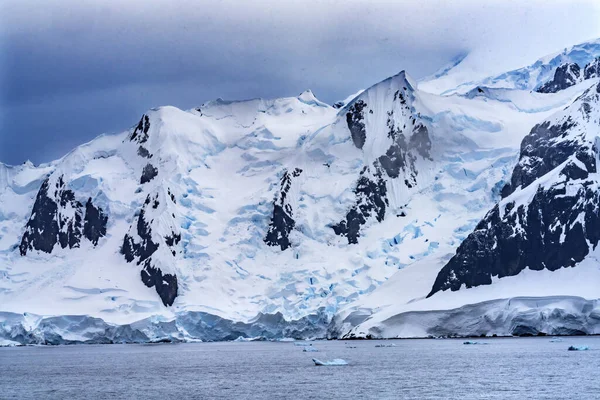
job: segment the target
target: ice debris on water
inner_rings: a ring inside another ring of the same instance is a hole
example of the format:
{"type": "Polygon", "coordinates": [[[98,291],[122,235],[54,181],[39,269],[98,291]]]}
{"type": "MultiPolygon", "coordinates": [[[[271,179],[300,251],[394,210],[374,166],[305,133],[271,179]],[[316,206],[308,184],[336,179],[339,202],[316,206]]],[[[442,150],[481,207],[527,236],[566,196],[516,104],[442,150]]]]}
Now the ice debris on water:
{"type": "Polygon", "coordinates": [[[318,349],[317,349],[313,347],[305,347],[303,350],[303,352],[318,352],[318,349]]]}
{"type": "Polygon", "coordinates": [[[294,341],[294,346],[305,347],[312,346],[312,343],[295,342],[294,341]]]}
{"type": "Polygon", "coordinates": [[[466,341],[462,343],[465,345],[485,345],[489,343],[474,341],[466,341]]]}
{"type": "Polygon", "coordinates": [[[392,347],[396,347],[396,345],[394,344],[378,344],[374,346],[377,348],[392,347]]]}
{"type": "Polygon", "coordinates": [[[568,347],[568,351],[584,351],[589,350],[589,347],[587,346],[572,346],[572,345],[568,347]]]}
{"type": "Polygon", "coordinates": [[[549,341],[552,342],[563,342],[563,339],[555,337],[554,337],[549,341]]]}
{"type": "Polygon", "coordinates": [[[316,366],[344,366],[349,364],[344,360],[342,359],[334,359],[330,361],[322,361],[314,358],[312,359],[316,366]]]}

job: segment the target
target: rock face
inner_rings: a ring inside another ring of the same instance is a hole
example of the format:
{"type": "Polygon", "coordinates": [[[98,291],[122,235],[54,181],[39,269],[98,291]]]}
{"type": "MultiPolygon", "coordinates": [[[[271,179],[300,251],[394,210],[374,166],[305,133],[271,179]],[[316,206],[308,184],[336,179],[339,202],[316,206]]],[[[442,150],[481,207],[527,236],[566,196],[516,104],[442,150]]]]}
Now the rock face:
{"type": "Polygon", "coordinates": [[[144,184],[150,181],[155,178],[158,174],[158,169],[151,164],[149,162],[143,169],[141,178],[140,179],[140,184],[144,184]]]}
{"type": "Polygon", "coordinates": [[[140,144],[140,145],[148,141],[148,132],[150,128],[150,123],[148,115],[143,114],[138,124],[133,132],[130,136],[129,139],[136,142],[140,144]]]}
{"type": "Polygon", "coordinates": [[[566,267],[574,267],[587,256],[591,249],[595,248],[600,240],[600,184],[597,168],[600,144],[596,135],[600,127],[600,84],[589,89],[560,115],[535,126],[522,142],[520,159],[513,172],[510,183],[502,190],[503,200],[491,210],[459,247],[455,255],[440,272],[429,295],[448,289],[456,291],[464,284],[467,288],[492,283],[492,277],[514,276],[526,268],[534,270],[548,269],[552,271],[566,267]]]}
{"type": "Polygon", "coordinates": [[[596,78],[600,77],[600,57],[598,57],[584,67],[584,79],[589,79],[596,78]]]}
{"type": "Polygon", "coordinates": [[[364,111],[366,104],[363,100],[359,100],[353,103],[346,114],[346,119],[348,127],[350,131],[353,142],[358,149],[362,149],[364,145],[366,138],[366,133],[364,119],[364,111]]]}
{"type": "Polygon", "coordinates": [[[554,77],[551,81],[547,82],[538,88],[537,91],[541,93],[555,93],[574,85],[580,80],[581,74],[581,70],[578,64],[574,63],[565,63],[558,67],[555,72],[554,77]]]}
{"type": "Polygon", "coordinates": [[[293,218],[293,208],[290,197],[290,191],[292,188],[293,181],[301,175],[303,169],[295,168],[293,172],[284,171],[277,196],[273,204],[273,213],[267,234],[263,241],[270,246],[280,246],[282,251],[286,250],[291,244],[289,239],[289,235],[295,226],[295,222],[293,218]]]}
{"type": "MultiPolygon", "coordinates": [[[[125,234],[120,252],[124,255],[127,262],[135,262],[142,267],[140,273],[142,282],[148,287],[154,287],[165,306],[171,306],[178,294],[178,283],[176,274],[164,272],[162,266],[166,259],[173,264],[177,254],[176,247],[181,239],[181,235],[172,228],[171,232],[163,237],[153,231],[153,224],[159,224],[158,219],[166,213],[166,198],[159,199],[159,193],[148,195],[141,209],[134,220],[127,234],[125,234]],[[161,243],[163,252],[159,251],[161,243]]],[[[167,198],[174,203],[174,197],[167,198]]]]}
{"type": "Polygon", "coordinates": [[[67,187],[62,175],[53,181],[49,177],[44,181],[38,192],[34,206],[19,247],[21,256],[25,256],[28,251],[35,250],[51,253],[55,245],[59,244],[62,248],[79,248],[82,235],[96,245],[101,237],[105,236],[108,217],[104,214],[102,209],[93,205],[91,197],[87,202],[85,208],[75,197],[75,193],[67,187]]]}
{"type": "Polygon", "coordinates": [[[47,178],[43,183],[37,195],[31,217],[26,225],[26,229],[21,241],[20,248],[21,255],[25,256],[28,250],[39,250],[50,253],[57,241],[58,233],[58,227],[57,216],[58,206],[55,201],[48,196],[48,190],[49,182],[47,178]]]}
{"type": "Polygon", "coordinates": [[[363,170],[354,190],[356,198],[356,203],[348,212],[345,218],[340,222],[332,227],[336,234],[347,238],[349,244],[353,244],[358,243],[358,239],[360,235],[360,230],[370,217],[375,217],[378,222],[382,222],[385,216],[386,207],[389,205],[387,197],[387,188],[381,172],[377,166],[374,168],[375,173],[371,175],[369,170],[366,166],[363,170]]]}

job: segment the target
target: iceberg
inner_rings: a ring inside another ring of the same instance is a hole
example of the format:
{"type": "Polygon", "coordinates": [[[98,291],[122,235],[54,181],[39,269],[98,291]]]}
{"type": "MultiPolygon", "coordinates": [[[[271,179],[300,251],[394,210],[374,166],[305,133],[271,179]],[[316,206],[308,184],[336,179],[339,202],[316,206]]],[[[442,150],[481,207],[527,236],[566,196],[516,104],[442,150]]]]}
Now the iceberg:
{"type": "Polygon", "coordinates": [[[587,346],[569,346],[568,351],[584,351],[589,350],[589,347],[587,346]]]}
{"type": "Polygon", "coordinates": [[[312,359],[315,364],[315,366],[344,366],[349,364],[344,360],[342,359],[336,359],[329,361],[322,361],[314,358],[312,359]]]}
{"type": "Polygon", "coordinates": [[[318,349],[317,349],[313,347],[307,347],[303,349],[303,352],[318,352],[318,349]]]}

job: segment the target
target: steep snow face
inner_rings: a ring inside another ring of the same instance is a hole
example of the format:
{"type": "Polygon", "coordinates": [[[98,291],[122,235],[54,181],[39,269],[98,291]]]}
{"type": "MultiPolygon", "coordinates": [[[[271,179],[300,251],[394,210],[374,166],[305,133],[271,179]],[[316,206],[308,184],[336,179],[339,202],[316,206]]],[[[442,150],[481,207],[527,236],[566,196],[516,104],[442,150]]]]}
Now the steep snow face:
{"type": "Polygon", "coordinates": [[[544,92],[560,90],[569,86],[583,78],[587,79],[585,72],[580,75],[580,71],[588,67],[590,76],[600,54],[600,38],[592,41],[582,43],[565,49],[561,52],[543,57],[528,66],[483,79],[473,80],[469,78],[474,74],[464,73],[463,68],[468,72],[468,65],[464,64],[464,58],[451,68],[419,83],[421,89],[435,93],[449,94],[454,93],[464,93],[478,86],[484,87],[527,90],[532,90],[545,87],[544,92]],[[559,72],[557,80],[555,76],[558,68],[562,68],[565,73],[559,72]],[[453,83],[448,85],[448,81],[453,83]]]}
{"type": "MultiPolygon", "coordinates": [[[[498,199],[518,155],[518,145],[526,131],[582,92],[582,82],[559,93],[502,92],[492,96],[439,96],[421,92],[403,72],[360,93],[339,109],[318,101],[310,91],[295,97],[271,100],[213,101],[187,112],[169,106],[148,111],[133,128],[118,135],[104,136],[80,147],[48,167],[22,169],[33,172],[26,179],[11,171],[0,194],[11,203],[1,211],[22,208],[18,223],[2,221],[4,250],[0,254],[0,303],[4,311],[45,315],[85,314],[121,325],[149,317],[172,321],[188,313],[201,312],[232,320],[248,321],[259,313],[280,315],[296,321],[319,310],[328,318],[350,303],[359,302],[397,272],[402,273],[422,261],[436,259],[453,251],[498,199]],[[29,188],[24,206],[12,204],[17,180],[29,188]]],[[[435,279],[435,273],[419,296],[424,297],[435,279]]]]}

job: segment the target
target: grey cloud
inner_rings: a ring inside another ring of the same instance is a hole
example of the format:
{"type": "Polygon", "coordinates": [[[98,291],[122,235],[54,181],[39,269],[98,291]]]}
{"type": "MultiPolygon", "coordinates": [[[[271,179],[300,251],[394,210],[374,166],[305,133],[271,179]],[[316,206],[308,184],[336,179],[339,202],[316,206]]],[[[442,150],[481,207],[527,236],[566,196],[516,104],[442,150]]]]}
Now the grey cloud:
{"type": "Polygon", "coordinates": [[[148,108],[165,104],[188,108],[217,97],[234,99],[291,96],[309,87],[324,101],[331,102],[405,69],[416,79],[431,74],[459,53],[472,50],[482,50],[499,65],[516,67],[562,47],[600,35],[598,4],[593,1],[524,2],[508,1],[336,1],[295,0],[281,1],[106,1],[42,0],[0,1],[0,161],[17,163],[29,158],[36,162],[48,161],[103,132],[124,130],[148,108]]]}

